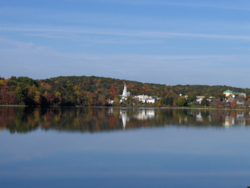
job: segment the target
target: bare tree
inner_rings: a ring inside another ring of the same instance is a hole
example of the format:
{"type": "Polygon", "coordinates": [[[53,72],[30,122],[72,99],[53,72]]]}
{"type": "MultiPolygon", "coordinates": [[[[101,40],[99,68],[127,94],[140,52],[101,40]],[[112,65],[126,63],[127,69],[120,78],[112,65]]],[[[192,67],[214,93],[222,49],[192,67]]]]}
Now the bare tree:
{"type": "Polygon", "coordinates": [[[221,100],[219,99],[214,99],[212,102],[213,107],[214,106],[218,106],[217,107],[221,105],[221,100]]]}

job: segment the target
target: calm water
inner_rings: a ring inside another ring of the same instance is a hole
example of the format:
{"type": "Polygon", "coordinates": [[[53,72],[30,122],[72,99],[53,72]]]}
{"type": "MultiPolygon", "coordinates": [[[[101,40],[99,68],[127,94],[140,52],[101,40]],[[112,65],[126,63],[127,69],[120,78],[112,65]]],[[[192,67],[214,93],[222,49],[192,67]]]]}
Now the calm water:
{"type": "Polygon", "coordinates": [[[247,188],[250,184],[250,112],[230,111],[147,109],[103,108],[22,108],[0,107],[0,187],[28,187],[117,187],[121,188],[134,187],[161,187],[220,188],[247,188]]]}

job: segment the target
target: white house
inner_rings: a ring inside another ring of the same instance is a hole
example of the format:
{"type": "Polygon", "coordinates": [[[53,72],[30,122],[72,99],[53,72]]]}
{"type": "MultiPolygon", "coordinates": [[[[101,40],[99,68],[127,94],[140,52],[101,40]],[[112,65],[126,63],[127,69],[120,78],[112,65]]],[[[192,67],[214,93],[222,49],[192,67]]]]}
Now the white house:
{"type": "Polygon", "coordinates": [[[107,101],[109,104],[113,104],[114,102],[114,100],[108,99],[107,101]]]}
{"type": "MultiPolygon", "coordinates": [[[[196,96],[196,103],[197,101],[200,105],[202,101],[205,97],[206,96],[196,96]]],[[[206,100],[210,102],[211,102],[214,97],[212,96],[211,96],[206,100]]]]}
{"type": "Polygon", "coordinates": [[[152,104],[156,102],[156,97],[154,97],[146,95],[142,94],[144,95],[140,95],[134,96],[134,98],[139,100],[140,102],[145,103],[152,103],[152,104]]]}

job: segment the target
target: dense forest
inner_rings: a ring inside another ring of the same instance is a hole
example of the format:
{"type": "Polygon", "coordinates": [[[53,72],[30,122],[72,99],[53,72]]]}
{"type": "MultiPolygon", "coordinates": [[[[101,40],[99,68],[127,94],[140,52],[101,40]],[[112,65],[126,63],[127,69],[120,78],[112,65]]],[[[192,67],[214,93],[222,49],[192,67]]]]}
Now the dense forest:
{"type": "MultiPolygon", "coordinates": [[[[189,85],[178,85],[172,86],[161,84],[143,83],[135,81],[123,80],[111,78],[89,76],[91,77],[83,76],[63,76],[40,80],[36,80],[26,77],[17,77],[13,76],[7,79],[3,78],[0,78],[0,104],[15,104],[38,105],[70,105],[93,106],[103,106],[107,105],[107,99],[113,99],[119,96],[122,92],[124,84],[126,84],[128,89],[132,95],[138,95],[143,94],[153,96],[157,96],[162,98],[160,105],[166,105],[170,106],[177,105],[178,107],[178,102],[173,102],[178,100],[179,94],[193,96],[202,95],[207,96],[211,95],[220,98],[223,92],[228,89],[237,92],[245,92],[249,97],[250,93],[250,88],[238,88],[227,86],[189,85]]],[[[131,97],[127,105],[133,104],[140,105],[138,101],[135,100],[131,97]]]]}

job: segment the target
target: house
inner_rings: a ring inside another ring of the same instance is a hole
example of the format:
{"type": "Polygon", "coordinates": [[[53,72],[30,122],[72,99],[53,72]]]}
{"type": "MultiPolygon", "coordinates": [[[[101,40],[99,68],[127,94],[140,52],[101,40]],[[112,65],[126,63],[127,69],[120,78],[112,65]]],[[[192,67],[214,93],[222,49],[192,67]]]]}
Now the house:
{"type": "Polygon", "coordinates": [[[227,97],[230,97],[228,96],[233,95],[233,91],[229,90],[227,90],[222,93],[227,97]]]}
{"type": "MultiPolygon", "coordinates": [[[[206,97],[204,96],[196,96],[196,98],[195,102],[201,104],[202,100],[206,97]]],[[[207,100],[210,104],[214,98],[213,96],[209,96],[211,97],[207,98],[207,100]]]]}
{"type": "Polygon", "coordinates": [[[196,101],[197,103],[201,104],[201,101],[204,99],[202,98],[197,98],[196,101]]]}
{"type": "Polygon", "coordinates": [[[239,96],[245,98],[246,98],[246,93],[240,92],[234,92],[230,90],[227,90],[222,93],[225,94],[226,97],[232,96],[236,95],[234,96],[239,96]]]}
{"type": "Polygon", "coordinates": [[[107,102],[109,104],[113,104],[114,102],[114,100],[108,99],[107,102]]]}
{"type": "Polygon", "coordinates": [[[237,102],[236,102],[238,106],[243,106],[241,107],[247,106],[247,104],[245,100],[244,99],[244,98],[237,96],[239,97],[236,97],[237,102]]]}
{"type": "Polygon", "coordinates": [[[201,99],[205,98],[205,96],[196,96],[197,99],[201,99]]]}
{"type": "Polygon", "coordinates": [[[232,96],[226,101],[232,103],[236,98],[236,104],[237,106],[241,106],[242,107],[247,106],[247,104],[243,97],[237,96],[238,97],[232,96]]]}
{"type": "Polygon", "coordinates": [[[144,95],[145,94],[141,95],[134,96],[134,98],[139,100],[140,102],[145,103],[150,103],[154,104],[156,101],[158,97],[156,96],[152,96],[144,95]]]}
{"type": "Polygon", "coordinates": [[[206,97],[204,96],[196,96],[196,101],[194,102],[201,104],[201,101],[206,97]]]}
{"type": "Polygon", "coordinates": [[[209,101],[211,103],[214,98],[215,97],[211,96],[206,100],[209,101]]]}

